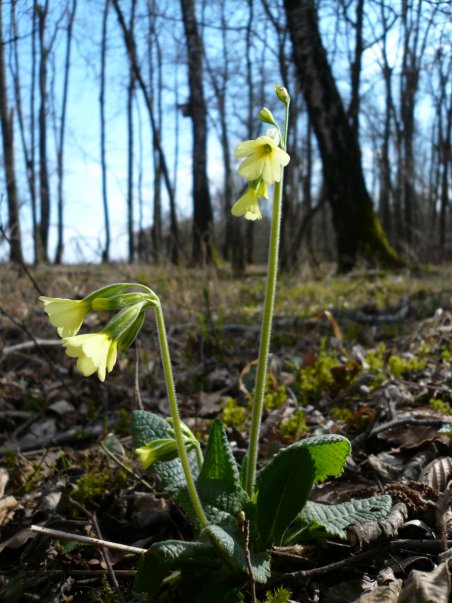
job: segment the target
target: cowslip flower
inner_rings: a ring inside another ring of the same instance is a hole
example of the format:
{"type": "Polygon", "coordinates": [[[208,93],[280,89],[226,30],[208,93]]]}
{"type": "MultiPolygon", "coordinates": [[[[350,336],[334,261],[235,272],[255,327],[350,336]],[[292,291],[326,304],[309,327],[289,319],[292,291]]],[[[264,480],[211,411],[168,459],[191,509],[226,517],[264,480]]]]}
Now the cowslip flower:
{"type": "Polygon", "coordinates": [[[276,182],[280,182],[281,176],[281,168],[287,165],[290,161],[290,157],[284,150],[279,147],[280,136],[276,129],[272,129],[267,135],[261,136],[254,140],[245,141],[238,144],[235,151],[235,158],[245,157],[239,167],[238,173],[249,181],[257,180],[261,178],[266,185],[271,185],[276,182]]]}
{"type": "Polygon", "coordinates": [[[105,332],[77,335],[63,339],[63,344],[69,357],[77,358],[77,369],[85,376],[89,376],[97,371],[100,382],[104,382],[106,375],[106,371],[111,372],[116,362],[117,357],[118,341],[109,334],[105,332]]]}
{"type": "Polygon", "coordinates": [[[110,320],[101,332],[71,336],[63,339],[63,345],[65,346],[67,355],[77,359],[77,369],[85,376],[89,376],[97,372],[100,381],[104,382],[107,371],[111,372],[116,362],[118,350],[123,350],[130,346],[139,332],[144,320],[144,309],[148,302],[143,300],[141,302],[125,307],[110,320]]]}
{"type": "Polygon", "coordinates": [[[83,322],[85,314],[90,310],[89,304],[84,300],[73,300],[61,298],[54,298],[42,296],[38,298],[44,303],[44,309],[48,316],[51,324],[56,327],[60,337],[70,337],[77,334],[83,322]]]}
{"type": "Polygon", "coordinates": [[[237,217],[242,216],[251,221],[263,219],[258,203],[258,199],[264,197],[268,199],[268,193],[266,184],[261,179],[258,184],[252,183],[248,188],[244,195],[241,196],[234,204],[231,210],[232,215],[237,217]]]}

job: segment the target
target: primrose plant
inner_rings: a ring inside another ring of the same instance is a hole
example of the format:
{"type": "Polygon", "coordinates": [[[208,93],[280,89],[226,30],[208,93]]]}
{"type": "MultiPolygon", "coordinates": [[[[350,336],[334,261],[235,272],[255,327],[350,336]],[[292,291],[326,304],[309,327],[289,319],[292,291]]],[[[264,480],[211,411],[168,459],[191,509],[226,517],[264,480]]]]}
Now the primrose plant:
{"type": "Polygon", "coordinates": [[[307,501],[314,484],[342,473],[351,446],[345,437],[331,434],[300,440],[281,450],[258,472],[259,435],[263,408],[274,303],[276,293],[284,168],[290,159],[286,151],[290,97],[285,88],[276,86],[276,94],[285,111],[284,125],[281,130],[269,109],[263,108],[258,115],[259,119],[272,127],[263,135],[237,144],[235,156],[242,159],[238,171],[247,181],[247,190],[232,207],[232,215],[251,220],[261,220],[260,201],[268,196],[268,187],[273,185],[273,201],[265,298],[249,438],[249,450],[240,468],[237,463],[220,419],[213,422],[204,454],[197,439],[180,418],[161,303],[157,295],[144,284],[117,283],[95,291],[81,300],[40,297],[51,323],[56,327],[69,356],[77,359],[77,368],[85,377],[96,373],[102,382],[114,366],[118,353],[131,345],[140,330],[147,312],[155,313],[170,412],[168,419],[140,409],[132,414],[132,432],[134,447],[144,468],[159,475],[161,486],[193,525],[194,537],[192,541],[170,540],[154,543],[141,559],[135,587],[152,601],[235,602],[245,601],[245,596],[256,602],[256,584],[264,585],[271,576],[271,548],[331,537],[345,538],[344,528],[351,523],[361,522],[388,514],[391,504],[390,496],[382,496],[330,506],[307,501]],[[99,333],[78,334],[86,313],[112,311],[114,315],[99,333]]]}

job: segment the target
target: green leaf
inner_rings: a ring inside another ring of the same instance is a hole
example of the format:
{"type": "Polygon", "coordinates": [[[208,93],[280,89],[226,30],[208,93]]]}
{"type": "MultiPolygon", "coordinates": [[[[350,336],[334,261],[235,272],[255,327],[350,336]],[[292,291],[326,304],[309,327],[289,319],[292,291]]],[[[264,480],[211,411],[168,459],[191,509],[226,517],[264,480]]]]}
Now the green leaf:
{"type": "Polygon", "coordinates": [[[295,443],[277,453],[259,475],[256,486],[257,492],[256,510],[257,514],[257,523],[263,549],[272,545],[280,545],[283,541],[284,534],[290,524],[300,512],[307,500],[313,485],[331,475],[336,476],[340,474],[350,450],[350,444],[345,437],[333,435],[328,435],[319,437],[305,439],[295,443]]]}
{"type": "Polygon", "coordinates": [[[163,541],[152,545],[146,554],[141,556],[134,587],[137,592],[146,592],[152,597],[158,593],[164,579],[173,571],[177,569],[181,569],[188,564],[194,564],[201,565],[207,571],[211,571],[219,568],[221,564],[217,557],[215,556],[213,548],[210,542],[193,541],[189,542],[174,540],[163,541]]]}
{"type": "Polygon", "coordinates": [[[241,511],[248,500],[248,497],[240,482],[239,471],[228,440],[226,432],[221,421],[216,419],[212,425],[201,471],[197,480],[197,486],[204,509],[211,522],[218,523],[230,515],[236,516],[241,511]]]}
{"type": "MultiPolygon", "coordinates": [[[[232,573],[237,570],[242,573],[248,574],[248,569],[244,547],[244,538],[236,522],[229,522],[226,529],[220,526],[212,524],[203,529],[200,535],[203,538],[207,538],[215,543],[215,550],[232,573]]],[[[251,565],[255,581],[259,583],[266,583],[271,574],[270,567],[270,556],[264,552],[250,554],[251,565]]]]}
{"type": "MultiPolygon", "coordinates": [[[[132,412],[132,439],[134,448],[139,448],[144,447],[148,443],[159,439],[172,438],[172,429],[169,423],[161,417],[153,413],[146,411],[137,410],[132,412]]],[[[149,468],[149,473],[158,473],[160,477],[162,489],[168,493],[173,500],[177,502],[178,497],[186,485],[184,473],[179,458],[164,462],[156,462],[149,468]]],[[[187,452],[189,461],[193,476],[196,478],[199,472],[196,454],[193,450],[187,452]]],[[[191,503],[187,501],[189,508],[191,508],[191,503]]],[[[186,505],[183,510],[187,510],[186,505]]]]}
{"type": "Polygon", "coordinates": [[[392,506],[391,496],[383,495],[364,499],[359,499],[336,505],[329,505],[308,501],[286,534],[284,540],[284,545],[290,545],[298,542],[315,539],[319,540],[331,537],[338,537],[345,540],[346,536],[345,528],[352,523],[362,524],[388,515],[392,506]]]}

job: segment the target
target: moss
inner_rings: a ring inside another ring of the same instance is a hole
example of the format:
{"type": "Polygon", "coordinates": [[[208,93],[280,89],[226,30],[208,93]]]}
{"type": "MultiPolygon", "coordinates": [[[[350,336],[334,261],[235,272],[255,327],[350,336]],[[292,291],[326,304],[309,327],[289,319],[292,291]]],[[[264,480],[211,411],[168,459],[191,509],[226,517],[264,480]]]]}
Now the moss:
{"type": "Polygon", "coordinates": [[[395,355],[391,355],[388,360],[388,368],[392,375],[396,377],[403,377],[408,374],[412,372],[420,371],[424,369],[426,365],[426,361],[413,358],[408,359],[395,355]]]}
{"type": "Polygon", "coordinates": [[[282,435],[292,438],[295,440],[299,438],[302,434],[308,432],[305,414],[302,409],[297,409],[292,416],[282,421],[279,429],[282,435]]]}
{"type": "Polygon", "coordinates": [[[351,420],[353,415],[352,411],[348,408],[332,407],[330,413],[331,411],[331,416],[334,421],[338,423],[346,423],[351,420]]]}
{"type": "Polygon", "coordinates": [[[452,349],[448,347],[444,346],[443,346],[440,351],[441,355],[441,359],[443,363],[448,364],[452,363],[452,349]]]}
{"type": "Polygon", "coordinates": [[[226,401],[225,405],[222,412],[222,419],[225,425],[232,426],[239,428],[243,428],[246,422],[247,417],[248,413],[246,407],[240,406],[236,400],[230,397],[226,401]]]}
{"type": "Polygon", "coordinates": [[[98,469],[90,472],[80,477],[72,494],[73,498],[81,504],[93,504],[97,507],[97,501],[103,497],[114,485],[119,485],[124,484],[127,478],[127,474],[123,471],[115,471],[114,474],[109,470],[101,471],[98,469]]]}
{"type": "Polygon", "coordinates": [[[266,591],[265,596],[266,598],[265,603],[289,603],[290,599],[292,595],[292,591],[289,589],[281,586],[276,589],[272,592],[273,591],[266,591]]]}
{"type": "Polygon", "coordinates": [[[376,349],[369,350],[366,355],[365,359],[368,365],[370,370],[376,372],[382,371],[385,367],[385,361],[386,347],[384,343],[385,342],[381,342],[376,349]]]}
{"type": "Polygon", "coordinates": [[[429,405],[432,410],[438,411],[444,414],[448,415],[452,415],[452,409],[449,403],[439,399],[435,398],[431,398],[429,401],[429,405]]]}
{"type": "Polygon", "coordinates": [[[264,409],[267,413],[274,409],[280,408],[286,403],[287,399],[287,394],[285,386],[275,386],[272,382],[270,375],[267,380],[266,392],[264,398],[263,405],[264,409]]]}
{"type": "Polygon", "coordinates": [[[330,370],[339,364],[337,359],[323,351],[320,351],[314,364],[301,368],[299,379],[300,397],[300,404],[306,404],[318,397],[323,393],[327,391],[334,382],[334,378],[330,370]]]}

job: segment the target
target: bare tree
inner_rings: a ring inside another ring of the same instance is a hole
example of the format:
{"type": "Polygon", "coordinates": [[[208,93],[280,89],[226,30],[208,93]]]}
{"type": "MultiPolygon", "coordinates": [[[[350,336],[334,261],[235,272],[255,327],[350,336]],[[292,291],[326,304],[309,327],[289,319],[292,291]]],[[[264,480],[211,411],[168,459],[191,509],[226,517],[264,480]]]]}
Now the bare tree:
{"type": "Polygon", "coordinates": [[[105,237],[105,242],[102,257],[102,262],[108,262],[110,258],[110,239],[111,241],[107,181],[106,137],[105,103],[106,81],[107,34],[110,0],[105,0],[103,12],[102,23],[101,54],[100,91],[99,97],[100,113],[100,142],[101,162],[102,184],[102,196],[104,217],[105,237]]]}
{"type": "Polygon", "coordinates": [[[66,49],[64,69],[63,90],[59,131],[59,136],[57,148],[57,165],[58,187],[58,214],[57,227],[58,231],[57,238],[57,245],[55,259],[55,264],[60,264],[62,261],[64,245],[63,237],[64,229],[63,208],[64,209],[63,189],[64,161],[64,146],[66,126],[66,115],[69,84],[69,78],[71,62],[71,52],[73,27],[77,6],[77,0],[72,0],[72,4],[68,16],[66,42],[66,49]]]}
{"type": "Polygon", "coordinates": [[[188,75],[190,95],[189,104],[189,112],[192,122],[193,144],[192,162],[193,184],[193,257],[194,262],[211,261],[211,233],[213,217],[207,174],[207,111],[204,94],[203,71],[203,48],[197,25],[194,0],[181,0],[182,15],[187,46],[188,66],[188,75]]]}
{"type": "Polygon", "coordinates": [[[366,187],[362,170],[360,149],[352,129],[348,123],[347,116],[329,65],[319,32],[316,8],[314,0],[285,0],[287,23],[291,35],[294,61],[297,71],[298,79],[318,143],[322,160],[325,184],[332,215],[336,236],[338,270],[343,273],[352,269],[360,254],[372,263],[378,262],[388,266],[399,266],[401,263],[385,237],[366,187]]]}
{"type": "Polygon", "coordinates": [[[14,113],[13,109],[9,109],[7,86],[7,80],[5,58],[5,44],[3,32],[3,3],[0,1],[0,118],[2,134],[3,160],[6,185],[8,212],[8,235],[10,246],[10,252],[9,256],[11,261],[20,263],[23,261],[21,239],[21,235],[19,215],[19,202],[17,189],[15,163],[14,146],[14,113]]]}

